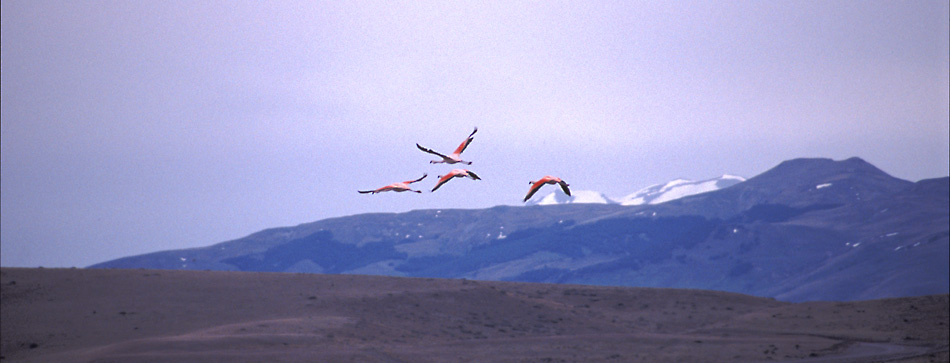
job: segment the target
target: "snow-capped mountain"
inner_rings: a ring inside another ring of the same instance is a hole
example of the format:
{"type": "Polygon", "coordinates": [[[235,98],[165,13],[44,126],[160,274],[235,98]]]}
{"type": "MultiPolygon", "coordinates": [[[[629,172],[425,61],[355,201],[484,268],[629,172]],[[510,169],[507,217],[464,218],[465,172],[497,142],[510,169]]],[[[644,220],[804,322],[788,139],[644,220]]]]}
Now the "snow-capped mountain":
{"type": "Polygon", "coordinates": [[[698,181],[693,181],[685,179],[678,179],[662,184],[658,184],[647,187],[617,200],[608,197],[602,193],[588,190],[573,191],[572,196],[568,196],[559,190],[552,190],[542,197],[538,195],[529,200],[525,205],[579,204],[583,203],[594,204],[618,204],[629,206],[648,204],[657,204],[689,196],[719,190],[747,180],[741,177],[727,174],[719,177],[698,181]]]}
{"type": "Polygon", "coordinates": [[[677,179],[664,184],[653,185],[642,189],[634,193],[621,198],[618,202],[622,205],[629,206],[647,204],[657,204],[681,198],[692,195],[704,193],[722,189],[745,181],[746,179],[741,177],[726,174],[716,178],[698,181],[693,181],[685,179],[677,179]]]}
{"type": "Polygon", "coordinates": [[[543,205],[566,204],[580,204],[584,203],[591,204],[613,204],[617,203],[600,192],[585,190],[572,191],[572,195],[568,196],[559,189],[550,193],[543,197],[536,196],[529,200],[525,205],[543,205]]]}
{"type": "Polygon", "coordinates": [[[845,301],[947,293],[950,277],[947,271],[950,177],[911,182],[893,177],[859,158],[838,161],[827,159],[794,159],[732,186],[657,205],[649,204],[738,182],[742,179],[730,176],[697,182],[676,180],[635,196],[642,205],[626,207],[615,204],[578,204],[583,201],[608,201],[602,194],[577,190],[569,200],[559,188],[549,186],[540,202],[553,192],[550,200],[574,203],[551,207],[498,206],[485,209],[416,210],[403,213],[371,213],[322,220],[291,227],[272,228],[238,239],[200,248],[163,251],[104,262],[91,267],[367,274],[419,277],[626,286],[643,286],[709,289],[772,297],[785,301],[845,301]]]}

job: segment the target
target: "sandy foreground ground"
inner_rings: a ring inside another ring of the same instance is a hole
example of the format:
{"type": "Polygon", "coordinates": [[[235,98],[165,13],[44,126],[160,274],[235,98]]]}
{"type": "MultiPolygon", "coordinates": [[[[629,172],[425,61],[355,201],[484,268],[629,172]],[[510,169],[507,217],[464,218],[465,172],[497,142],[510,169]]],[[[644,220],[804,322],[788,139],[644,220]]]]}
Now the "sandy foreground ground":
{"type": "Polygon", "coordinates": [[[817,362],[947,362],[950,327],[950,301],[946,295],[854,302],[816,302],[795,304],[737,294],[699,290],[607,287],[369,276],[235,272],[1,268],[0,273],[2,320],[0,351],[3,362],[733,362],[798,361],[817,362]]]}

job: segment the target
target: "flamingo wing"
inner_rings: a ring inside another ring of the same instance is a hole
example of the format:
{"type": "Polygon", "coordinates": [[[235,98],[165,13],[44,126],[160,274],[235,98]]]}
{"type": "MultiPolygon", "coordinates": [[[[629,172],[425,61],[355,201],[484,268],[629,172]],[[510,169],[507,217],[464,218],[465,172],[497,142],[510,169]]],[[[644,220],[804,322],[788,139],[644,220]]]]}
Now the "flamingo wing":
{"type": "Polygon", "coordinates": [[[425,152],[433,154],[438,156],[444,159],[448,159],[448,157],[431,149],[428,149],[423,147],[417,143],[416,146],[421,150],[425,152]]]}
{"type": "Polygon", "coordinates": [[[469,176],[473,178],[472,179],[476,180],[480,180],[481,179],[478,175],[471,171],[466,171],[469,176]]]}
{"type": "Polygon", "coordinates": [[[473,140],[473,136],[477,131],[477,126],[472,133],[467,137],[465,141],[463,141],[453,153],[455,154],[453,155],[460,155],[467,147],[472,141],[473,140]]]}
{"type": "Polygon", "coordinates": [[[427,173],[425,173],[421,178],[414,180],[409,181],[405,181],[402,183],[409,184],[413,183],[418,182],[426,178],[427,177],[427,173]]]}
{"type": "Polygon", "coordinates": [[[566,195],[571,196],[571,193],[568,187],[570,185],[563,181],[559,181],[558,183],[566,195]]]}
{"type": "Polygon", "coordinates": [[[436,191],[436,190],[448,181],[452,179],[455,175],[454,173],[449,173],[449,174],[442,176],[436,185],[432,190],[432,192],[436,191]]]}
{"type": "Polygon", "coordinates": [[[544,179],[534,182],[534,183],[530,188],[528,193],[524,199],[523,201],[525,202],[531,198],[545,183],[544,179]]]}

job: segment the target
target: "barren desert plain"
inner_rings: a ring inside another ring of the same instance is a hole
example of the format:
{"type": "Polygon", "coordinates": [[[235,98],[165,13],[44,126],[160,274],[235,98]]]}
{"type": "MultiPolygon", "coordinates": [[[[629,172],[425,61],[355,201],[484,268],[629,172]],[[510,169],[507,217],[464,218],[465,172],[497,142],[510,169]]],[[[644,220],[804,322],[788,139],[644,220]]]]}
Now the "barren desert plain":
{"type": "Polygon", "coordinates": [[[790,303],[739,294],[701,290],[613,287],[347,275],[151,270],[1,268],[2,295],[2,361],[7,362],[765,362],[769,361],[840,362],[947,362],[950,309],[948,294],[854,302],[820,302],[790,303]]]}

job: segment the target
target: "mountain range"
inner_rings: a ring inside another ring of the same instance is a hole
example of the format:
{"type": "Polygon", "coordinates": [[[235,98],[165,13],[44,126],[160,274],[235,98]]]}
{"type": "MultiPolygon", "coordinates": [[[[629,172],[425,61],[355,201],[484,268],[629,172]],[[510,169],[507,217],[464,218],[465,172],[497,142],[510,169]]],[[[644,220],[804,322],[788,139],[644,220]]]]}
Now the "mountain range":
{"type": "Polygon", "coordinates": [[[788,160],[748,180],[729,176],[698,182],[676,181],[642,190],[613,203],[575,203],[479,209],[416,210],[404,213],[374,213],[327,219],[291,227],[268,229],[243,238],[200,248],[157,252],[104,262],[90,267],[295,272],[453,278],[600,285],[703,289],[735,292],[795,302],[819,300],[846,301],[948,293],[950,281],[950,177],[912,182],[895,178],[857,157],[844,160],[802,159],[788,160]],[[686,191],[711,190],[697,195],[686,191]]]}
{"type": "Polygon", "coordinates": [[[698,181],[693,181],[685,179],[678,179],[662,184],[653,185],[642,189],[632,194],[617,199],[613,199],[599,192],[585,190],[573,191],[570,197],[558,191],[554,191],[542,196],[536,196],[527,201],[526,205],[545,205],[586,203],[597,204],[618,204],[627,206],[647,204],[657,204],[692,195],[713,191],[734,185],[745,180],[741,177],[726,174],[716,178],[698,181]]]}

